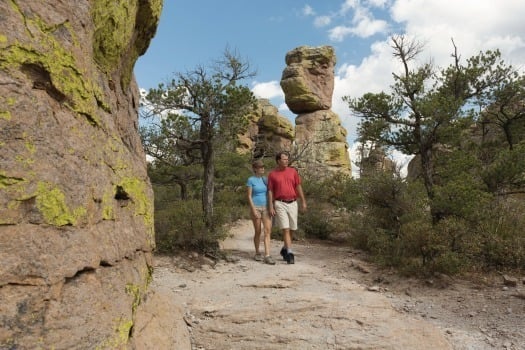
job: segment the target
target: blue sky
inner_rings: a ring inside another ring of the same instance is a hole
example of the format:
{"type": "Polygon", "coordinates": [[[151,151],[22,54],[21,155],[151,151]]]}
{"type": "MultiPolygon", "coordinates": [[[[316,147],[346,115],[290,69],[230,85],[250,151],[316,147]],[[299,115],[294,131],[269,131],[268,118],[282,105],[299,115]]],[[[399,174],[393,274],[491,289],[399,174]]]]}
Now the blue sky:
{"type": "Polygon", "coordinates": [[[140,88],[149,89],[172,77],[174,72],[183,72],[199,65],[206,65],[221,56],[227,46],[235,50],[250,62],[259,74],[248,84],[258,97],[269,98],[282,114],[293,122],[295,116],[287,109],[279,83],[285,64],[284,60],[287,52],[301,45],[315,46],[330,45],[335,48],[337,63],[335,70],[335,85],[332,110],[338,114],[348,133],[348,142],[352,148],[356,135],[357,118],[353,117],[347,107],[341,100],[342,96],[358,97],[367,92],[387,91],[392,82],[391,73],[399,69],[392,57],[389,38],[393,33],[409,35],[426,45],[420,62],[427,62],[431,57],[437,67],[451,64],[452,37],[464,59],[487,49],[501,49],[505,61],[523,69],[525,65],[525,7],[522,0],[308,0],[165,0],[163,11],[157,33],[145,55],[140,57],[135,67],[135,75],[140,88]]]}

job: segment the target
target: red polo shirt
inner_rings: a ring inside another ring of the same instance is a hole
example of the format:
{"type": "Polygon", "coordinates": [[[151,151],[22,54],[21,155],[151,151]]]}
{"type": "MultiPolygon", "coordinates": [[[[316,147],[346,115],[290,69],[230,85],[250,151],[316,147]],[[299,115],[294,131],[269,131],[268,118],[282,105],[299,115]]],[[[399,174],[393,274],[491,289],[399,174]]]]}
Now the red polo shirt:
{"type": "Polygon", "coordinates": [[[268,188],[272,193],[274,199],[287,200],[292,200],[297,198],[296,188],[301,182],[299,175],[295,169],[290,167],[286,167],[285,169],[275,169],[269,173],[268,180],[268,188]]]}

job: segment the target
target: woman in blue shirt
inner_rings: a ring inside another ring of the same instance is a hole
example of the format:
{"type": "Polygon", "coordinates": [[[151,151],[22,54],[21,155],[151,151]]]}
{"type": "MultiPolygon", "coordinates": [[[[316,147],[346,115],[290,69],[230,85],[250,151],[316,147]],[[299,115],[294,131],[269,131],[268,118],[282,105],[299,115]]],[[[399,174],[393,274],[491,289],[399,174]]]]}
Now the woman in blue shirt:
{"type": "Polygon", "coordinates": [[[247,196],[250,209],[250,214],[254,227],[255,232],[254,237],[255,255],[254,259],[257,261],[263,261],[268,264],[274,265],[275,262],[270,253],[271,219],[269,215],[267,196],[267,179],[264,175],[265,171],[263,162],[259,160],[252,162],[252,167],[254,175],[248,178],[247,183],[247,196]],[[261,224],[264,231],[264,258],[259,249],[261,230],[261,224]]]}

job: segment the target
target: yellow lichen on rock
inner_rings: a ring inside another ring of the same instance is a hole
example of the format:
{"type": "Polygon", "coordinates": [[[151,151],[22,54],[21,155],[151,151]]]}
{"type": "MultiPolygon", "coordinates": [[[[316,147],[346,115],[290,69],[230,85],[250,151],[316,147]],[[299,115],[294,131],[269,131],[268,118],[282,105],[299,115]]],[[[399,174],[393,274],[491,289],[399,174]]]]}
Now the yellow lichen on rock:
{"type": "Polygon", "coordinates": [[[38,185],[36,195],[36,204],[46,223],[55,226],[76,225],[79,219],[86,216],[86,212],[85,208],[80,207],[70,210],[65,201],[65,195],[58,187],[54,187],[50,184],[45,182],[39,182],[38,185]]]}

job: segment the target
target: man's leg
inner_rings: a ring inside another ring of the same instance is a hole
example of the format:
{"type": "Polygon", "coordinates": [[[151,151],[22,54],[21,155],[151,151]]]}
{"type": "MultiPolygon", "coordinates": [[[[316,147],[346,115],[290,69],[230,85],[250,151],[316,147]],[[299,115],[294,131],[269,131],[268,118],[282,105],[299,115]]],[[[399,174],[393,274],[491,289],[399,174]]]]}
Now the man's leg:
{"type": "Polygon", "coordinates": [[[283,236],[284,246],[288,251],[290,250],[292,245],[290,229],[288,228],[282,230],[283,232],[283,236]]]}
{"type": "Polygon", "coordinates": [[[288,264],[294,264],[294,255],[291,249],[292,245],[291,232],[289,228],[285,229],[283,229],[283,234],[284,248],[282,249],[286,249],[286,252],[284,256],[283,254],[283,258],[287,261],[288,264]]]}

